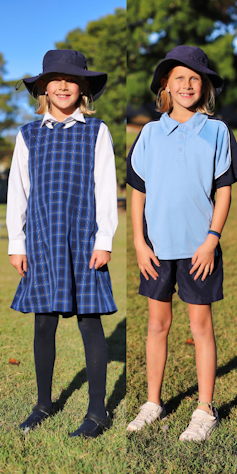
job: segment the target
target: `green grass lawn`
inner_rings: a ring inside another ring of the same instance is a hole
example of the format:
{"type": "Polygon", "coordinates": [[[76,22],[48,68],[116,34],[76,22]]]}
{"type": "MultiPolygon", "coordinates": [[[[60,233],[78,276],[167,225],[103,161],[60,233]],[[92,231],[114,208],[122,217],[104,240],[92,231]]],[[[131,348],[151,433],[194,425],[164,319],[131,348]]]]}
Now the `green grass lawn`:
{"type": "MultiPolygon", "coordinates": [[[[106,405],[113,418],[113,427],[98,438],[94,440],[67,437],[69,432],[74,431],[80,424],[87,410],[88,400],[88,388],[86,375],[84,350],[77,324],[76,317],[66,320],[60,319],[57,335],[57,354],[53,382],[53,397],[57,410],[55,415],[51,417],[25,437],[17,426],[28,416],[37,399],[33,354],[33,338],[34,316],[30,314],[23,315],[10,309],[10,305],[19,280],[17,272],[8,262],[6,229],[3,228],[0,241],[0,255],[2,271],[0,275],[0,301],[1,305],[0,324],[0,354],[1,366],[0,417],[1,432],[0,437],[0,473],[9,474],[52,474],[101,473],[105,474],[118,473],[126,474],[125,397],[125,325],[126,303],[126,213],[121,211],[119,215],[119,225],[114,241],[112,259],[109,266],[112,280],[115,300],[119,310],[115,315],[103,316],[102,320],[107,341],[109,361],[108,365],[106,405]],[[20,361],[20,366],[8,364],[10,357],[20,361]]],[[[5,206],[0,206],[0,222],[5,220],[5,206]]]]}
{"type": "MultiPolygon", "coordinates": [[[[182,443],[177,440],[189,423],[192,412],[196,409],[198,397],[194,347],[185,344],[186,339],[191,337],[187,307],[175,294],[173,308],[173,322],[169,337],[168,357],[163,386],[162,397],[166,405],[168,415],[165,421],[157,422],[140,432],[128,435],[128,462],[127,473],[136,474],[185,474],[196,473],[215,474],[220,473],[237,474],[237,328],[237,268],[236,264],[237,246],[237,184],[233,188],[233,198],[229,217],[221,238],[224,261],[224,300],[213,305],[213,316],[217,347],[217,374],[214,398],[221,420],[220,427],[205,444],[195,443],[182,443]]],[[[130,422],[138,412],[140,407],[147,399],[146,365],[145,350],[148,316],[147,299],[137,294],[139,282],[139,275],[133,243],[130,213],[130,204],[131,188],[128,186],[127,199],[127,258],[128,264],[127,285],[127,418],[130,422]]]]}

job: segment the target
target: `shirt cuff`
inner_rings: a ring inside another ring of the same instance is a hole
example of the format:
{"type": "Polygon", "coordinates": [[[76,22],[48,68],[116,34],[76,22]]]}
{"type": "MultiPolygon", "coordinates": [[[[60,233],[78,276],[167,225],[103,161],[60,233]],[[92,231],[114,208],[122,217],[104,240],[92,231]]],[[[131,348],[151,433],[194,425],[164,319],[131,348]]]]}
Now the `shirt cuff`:
{"type": "Polygon", "coordinates": [[[102,236],[96,235],[95,238],[94,250],[102,250],[111,252],[112,250],[112,245],[113,239],[109,236],[102,236]]]}
{"type": "Polygon", "coordinates": [[[9,241],[8,251],[8,255],[26,255],[26,248],[25,241],[23,240],[13,240],[9,241]]]}

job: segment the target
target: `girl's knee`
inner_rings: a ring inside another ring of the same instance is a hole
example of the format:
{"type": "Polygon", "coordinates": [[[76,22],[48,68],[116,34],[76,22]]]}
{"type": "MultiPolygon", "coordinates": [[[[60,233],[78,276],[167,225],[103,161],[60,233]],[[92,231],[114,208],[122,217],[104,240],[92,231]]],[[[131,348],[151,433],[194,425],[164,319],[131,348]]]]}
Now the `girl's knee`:
{"type": "Polygon", "coordinates": [[[58,322],[58,316],[53,316],[50,314],[43,314],[37,313],[35,316],[35,337],[42,338],[45,340],[54,336],[57,328],[58,322]]]}
{"type": "Polygon", "coordinates": [[[208,333],[213,333],[212,319],[201,320],[198,318],[193,318],[190,322],[190,327],[193,337],[199,337],[204,335],[208,333]]]}
{"type": "Polygon", "coordinates": [[[213,332],[212,318],[211,307],[210,305],[190,305],[189,307],[190,325],[191,331],[194,337],[203,335],[208,332],[213,332]]]}
{"type": "Polygon", "coordinates": [[[167,301],[157,301],[149,299],[148,298],[149,308],[148,333],[168,333],[171,325],[172,319],[172,311],[171,300],[167,301]]]}
{"type": "Polygon", "coordinates": [[[149,318],[148,327],[148,333],[157,334],[163,333],[168,335],[169,330],[171,325],[171,318],[160,319],[158,318],[149,318]]]}

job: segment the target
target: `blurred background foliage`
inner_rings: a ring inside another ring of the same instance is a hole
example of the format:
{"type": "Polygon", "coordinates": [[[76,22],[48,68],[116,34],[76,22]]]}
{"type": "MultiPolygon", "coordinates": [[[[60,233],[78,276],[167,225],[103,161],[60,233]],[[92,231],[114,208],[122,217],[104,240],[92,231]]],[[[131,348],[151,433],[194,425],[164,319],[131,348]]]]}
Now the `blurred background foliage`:
{"type": "MultiPolygon", "coordinates": [[[[85,30],[76,29],[68,33],[65,40],[55,44],[56,49],[74,49],[80,51],[86,56],[88,69],[105,72],[109,75],[107,85],[104,93],[95,103],[96,116],[104,121],[108,126],[112,135],[115,150],[118,184],[123,190],[126,182],[126,131],[125,127],[126,109],[126,10],[119,7],[114,13],[95,21],[89,22],[85,30]]],[[[40,119],[34,113],[36,101],[26,92],[23,86],[20,91],[15,92],[16,81],[4,81],[5,67],[6,61],[0,52],[0,169],[2,161],[9,167],[13,150],[14,134],[18,131],[19,126],[30,121],[40,119]],[[23,101],[28,102],[28,109],[21,106],[23,101]]]]}
{"type": "Polygon", "coordinates": [[[1,167],[1,163],[8,161],[8,165],[13,148],[13,144],[6,138],[1,134],[5,131],[15,126],[15,119],[17,112],[17,106],[12,100],[14,92],[14,88],[12,83],[4,80],[4,76],[6,72],[5,66],[6,62],[2,53],[0,51],[0,169],[1,167]]]}
{"type": "Polygon", "coordinates": [[[211,67],[225,80],[225,87],[224,91],[217,100],[217,113],[224,106],[233,105],[237,106],[237,57],[234,53],[234,40],[236,36],[237,20],[237,2],[228,0],[127,0],[127,9],[128,32],[127,41],[127,99],[129,104],[135,108],[156,99],[150,90],[151,81],[156,64],[165,57],[166,53],[179,44],[183,44],[201,47],[209,57],[211,67]]]}

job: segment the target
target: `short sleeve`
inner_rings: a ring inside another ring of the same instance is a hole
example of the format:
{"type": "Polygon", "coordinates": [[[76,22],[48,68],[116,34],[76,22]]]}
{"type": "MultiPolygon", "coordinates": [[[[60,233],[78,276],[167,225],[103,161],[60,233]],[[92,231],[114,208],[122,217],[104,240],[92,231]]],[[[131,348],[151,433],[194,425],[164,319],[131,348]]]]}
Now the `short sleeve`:
{"type": "MultiPolygon", "coordinates": [[[[229,150],[226,156],[230,155],[230,164],[227,170],[223,173],[216,177],[216,173],[215,174],[215,188],[218,189],[218,188],[231,185],[237,181],[237,144],[234,135],[232,131],[229,127],[228,124],[225,124],[227,128],[228,146],[228,150],[229,150]]],[[[218,164],[220,169],[220,156],[219,158],[219,164],[218,162],[217,167],[216,172],[219,172],[218,171],[218,164]]],[[[225,143],[224,141],[223,144],[225,143]]]]}
{"type": "Polygon", "coordinates": [[[217,179],[229,169],[231,163],[230,140],[228,131],[226,126],[223,124],[224,125],[219,127],[219,128],[217,140],[216,151],[215,165],[214,178],[217,179]]]}
{"type": "Polygon", "coordinates": [[[145,188],[144,171],[143,167],[144,153],[144,148],[143,141],[142,132],[140,132],[132,146],[128,155],[127,160],[127,183],[134,188],[143,193],[146,192],[145,188]]]}

